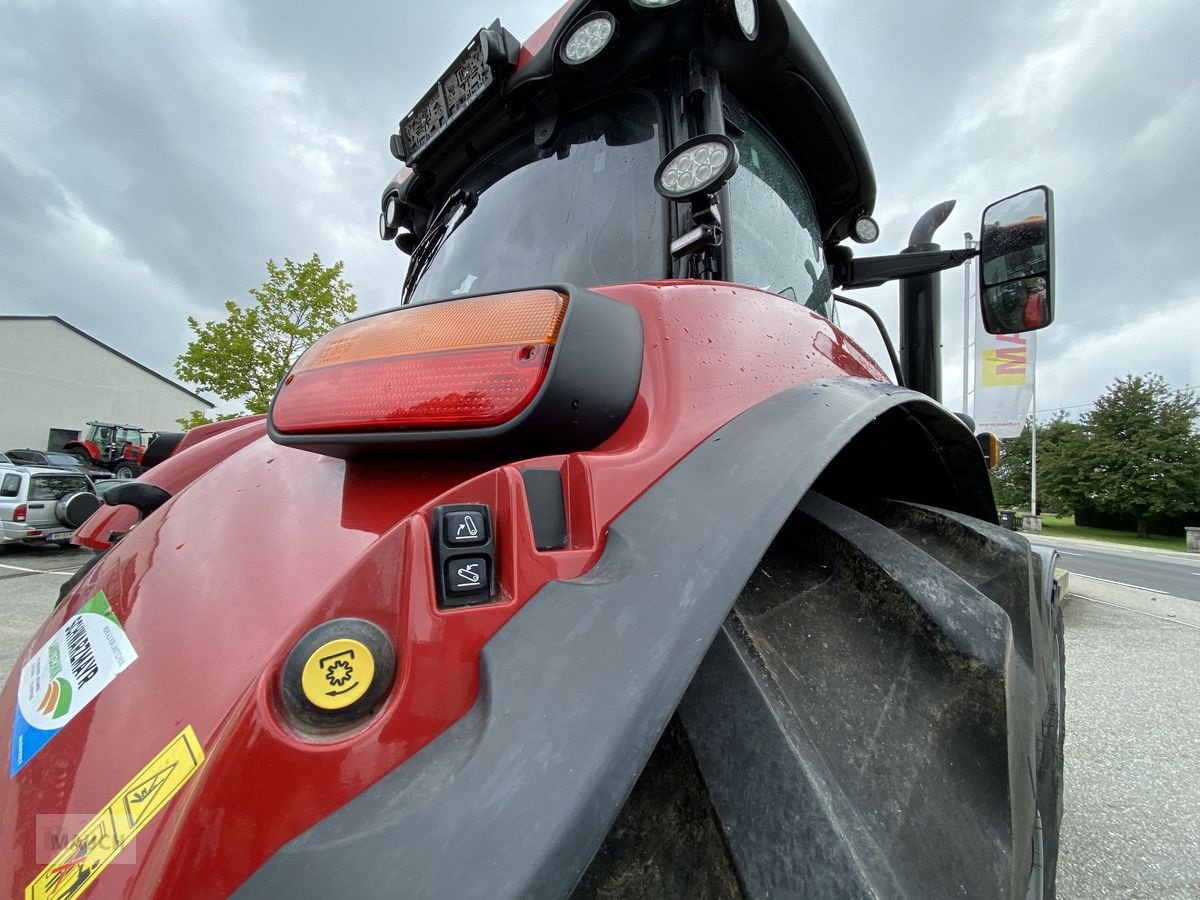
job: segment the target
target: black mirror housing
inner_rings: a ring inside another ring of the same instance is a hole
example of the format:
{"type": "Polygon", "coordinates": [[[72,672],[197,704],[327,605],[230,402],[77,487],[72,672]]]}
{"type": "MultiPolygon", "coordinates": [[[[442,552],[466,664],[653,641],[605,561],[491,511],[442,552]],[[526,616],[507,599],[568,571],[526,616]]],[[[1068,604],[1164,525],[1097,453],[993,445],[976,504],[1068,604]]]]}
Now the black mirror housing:
{"type": "Polygon", "coordinates": [[[1047,186],[1036,186],[991,204],[984,212],[980,230],[979,293],[984,324],[987,331],[993,334],[1019,333],[1041,329],[1051,324],[1054,317],[1054,287],[1053,192],[1047,186]]]}

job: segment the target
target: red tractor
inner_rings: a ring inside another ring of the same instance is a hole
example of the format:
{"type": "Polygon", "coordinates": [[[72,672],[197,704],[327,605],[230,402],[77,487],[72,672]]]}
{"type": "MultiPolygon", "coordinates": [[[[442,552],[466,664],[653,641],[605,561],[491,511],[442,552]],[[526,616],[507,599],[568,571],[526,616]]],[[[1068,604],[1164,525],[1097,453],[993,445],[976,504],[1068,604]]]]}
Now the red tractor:
{"type": "MultiPolygon", "coordinates": [[[[305,351],[279,386],[268,415],[192,429],[154,469],[113,491],[75,539],[101,553],[70,579],[0,695],[0,744],[10,755],[0,786],[0,895],[32,897],[410,897],[415,898],[1052,897],[1062,808],[1063,630],[1054,554],[999,526],[985,461],[969,424],[937,402],[936,273],[994,248],[941,251],[930,239],[944,207],[914,230],[911,252],[856,258],[844,242],[874,240],[875,178],[862,136],[836,79],[787,0],[571,0],[524,44],[496,23],[478,32],[392,135],[391,149],[408,167],[381,195],[381,236],[411,256],[400,306],[340,325],[305,351]],[[834,289],[900,282],[903,362],[889,372],[834,322],[834,289]]],[[[1018,195],[1046,212],[1047,228],[1018,238],[1049,244],[1051,194],[1042,187],[1018,195]]],[[[1038,328],[1052,319],[1052,253],[1029,276],[1047,281],[1038,328]]]]}
{"type": "Polygon", "coordinates": [[[143,471],[143,456],[155,434],[134,426],[92,421],[88,423],[89,429],[84,439],[67,442],[62,449],[76,456],[83,464],[101,467],[113,471],[117,478],[137,478],[143,471]]]}

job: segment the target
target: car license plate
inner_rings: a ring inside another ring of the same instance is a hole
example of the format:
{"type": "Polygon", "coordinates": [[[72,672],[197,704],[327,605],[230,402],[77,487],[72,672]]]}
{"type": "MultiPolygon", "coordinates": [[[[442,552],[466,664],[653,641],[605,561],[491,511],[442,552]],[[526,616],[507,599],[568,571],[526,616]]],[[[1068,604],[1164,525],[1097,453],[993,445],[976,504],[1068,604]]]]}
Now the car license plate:
{"type": "Polygon", "coordinates": [[[65,541],[70,539],[74,535],[74,531],[61,531],[59,532],[50,532],[45,535],[45,539],[48,541],[65,541]]]}

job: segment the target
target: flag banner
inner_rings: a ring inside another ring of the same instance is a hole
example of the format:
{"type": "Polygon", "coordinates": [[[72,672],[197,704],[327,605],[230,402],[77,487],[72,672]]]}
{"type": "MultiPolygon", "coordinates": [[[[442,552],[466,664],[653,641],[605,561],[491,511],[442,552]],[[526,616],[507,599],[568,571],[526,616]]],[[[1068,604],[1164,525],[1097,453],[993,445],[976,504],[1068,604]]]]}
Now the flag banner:
{"type": "Polygon", "coordinates": [[[999,438],[1017,437],[1025,426],[1034,391],[1036,347],[1036,333],[992,335],[986,332],[977,306],[976,318],[974,414],[977,431],[994,433],[999,438]]]}

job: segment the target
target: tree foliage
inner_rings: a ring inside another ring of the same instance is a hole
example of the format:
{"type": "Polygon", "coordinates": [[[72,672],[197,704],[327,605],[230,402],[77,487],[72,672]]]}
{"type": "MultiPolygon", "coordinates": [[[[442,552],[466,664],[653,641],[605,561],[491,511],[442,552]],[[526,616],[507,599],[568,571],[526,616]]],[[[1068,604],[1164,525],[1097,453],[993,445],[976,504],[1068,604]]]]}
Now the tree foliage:
{"type": "Polygon", "coordinates": [[[1161,376],[1150,374],[1117,379],[1082,420],[1088,439],[1078,461],[1082,484],[1079,498],[1102,512],[1135,516],[1139,536],[1147,536],[1149,518],[1174,515],[1195,508],[1200,492],[1200,437],[1193,428],[1200,411],[1200,399],[1185,392],[1172,391],[1161,376]]]}
{"type": "Polygon", "coordinates": [[[187,417],[183,417],[175,419],[184,431],[203,425],[212,424],[218,421],[223,421],[238,417],[238,414],[218,414],[215,419],[208,417],[202,410],[192,410],[187,417]]]}
{"type": "MultiPolygon", "coordinates": [[[[1074,487],[1078,474],[1071,462],[1085,438],[1081,426],[1068,420],[1061,413],[1052,420],[1038,425],[1037,432],[1038,488],[1039,508],[1049,508],[1061,513],[1070,513],[1074,508],[1074,487]]],[[[1028,423],[1019,436],[1001,441],[1000,463],[992,474],[993,488],[998,506],[1027,510],[1031,499],[1031,461],[1032,437],[1028,423]]]]}
{"type": "MultiPolygon", "coordinates": [[[[285,258],[283,265],[267,260],[268,279],[260,286],[249,291],[255,302],[242,308],[232,300],[225,302],[226,319],[201,324],[190,316],[187,323],[196,336],[174,366],[179,377],[229,402],[241,402],[251,414],[266,412],[278,384],[300,353],[319,337],[351,316],[358,306],[350,284],[341,277],[344,266],[341,260],[326,268],[316,253],[309,261],[297,263],[285,258]]],[[[204,423],[190,419],[180,422],[187,427],[204,423]]]]}
{"type": "MultiPolygon", "coordinates": [[[[1088,509],[1136,520],[1139,535],[1147,536],[1149,521],[1194,511],[1200,498],[1200,437],[1193,428],[1200,411],[1200,400],[1190,394],[1172,391],[1159,375],[1150,374],[1117,379],[1078,424],[1061,416],[1037,427],[1038,498],[1041,506],[1063,514],[1088,509]]],[[[1029,507],[1031,438],[1028,425],[1019,437],[1002,441],[1000,464],[993,473],[993,486],[998,506],[1022,509],[1029,507]]]]}

